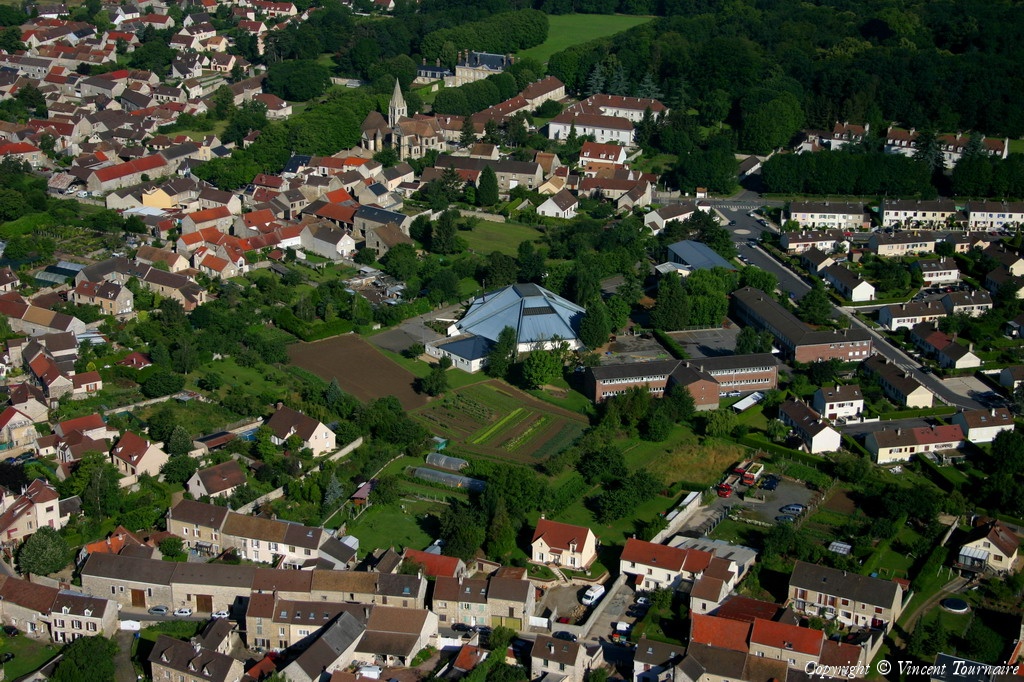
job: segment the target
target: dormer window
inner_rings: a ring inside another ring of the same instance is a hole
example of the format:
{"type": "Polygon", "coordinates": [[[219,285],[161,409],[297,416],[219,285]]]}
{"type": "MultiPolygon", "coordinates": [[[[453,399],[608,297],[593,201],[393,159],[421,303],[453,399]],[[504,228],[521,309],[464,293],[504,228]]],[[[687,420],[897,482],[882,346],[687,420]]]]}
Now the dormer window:
{"type": "Polygon", "coordinates": [[[69,614],[70,610],[68,606],[63,606],[62,609],[62,613],[65,615],[69,614]]]}

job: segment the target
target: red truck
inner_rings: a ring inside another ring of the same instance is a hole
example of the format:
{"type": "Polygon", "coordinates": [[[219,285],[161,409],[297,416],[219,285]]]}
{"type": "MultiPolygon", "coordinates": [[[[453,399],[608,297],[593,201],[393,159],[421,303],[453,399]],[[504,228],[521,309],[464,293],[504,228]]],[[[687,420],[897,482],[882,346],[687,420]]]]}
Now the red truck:
{"type": "Polygon", "coordinates": [[[756,462],[749,465],[744,472],[742,476],[742,481],[744,485],[751,486],[755,485],[765,470],[764,464],[756,462]]]}
{"type": "Polygon", "coordinates": [[[727,498],[731,496],[735,488],[741,481],[741,476],[737,474],[733,474],[724,479],[716,488],[717,493],[719,497],[727,498]]]}

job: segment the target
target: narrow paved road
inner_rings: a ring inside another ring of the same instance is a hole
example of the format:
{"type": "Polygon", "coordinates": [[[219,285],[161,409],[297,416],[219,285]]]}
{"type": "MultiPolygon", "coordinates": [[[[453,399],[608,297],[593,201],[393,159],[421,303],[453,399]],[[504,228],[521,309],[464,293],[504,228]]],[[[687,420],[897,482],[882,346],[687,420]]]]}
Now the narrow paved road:
{"type": "MultiPolygon", "coordinates": [[[[931,597],[917,606],[914,611],[901,617],[905,624],[902,628],[908,637],[911,634],[917,625],[921,615],[931,609],[942,600],[955,593],[967,583],[967,580],[958,576],[945,585],[931,597]]],[[[900,646],[904,646],[902,641],[894,632],[892,641],[900,646]]]]}

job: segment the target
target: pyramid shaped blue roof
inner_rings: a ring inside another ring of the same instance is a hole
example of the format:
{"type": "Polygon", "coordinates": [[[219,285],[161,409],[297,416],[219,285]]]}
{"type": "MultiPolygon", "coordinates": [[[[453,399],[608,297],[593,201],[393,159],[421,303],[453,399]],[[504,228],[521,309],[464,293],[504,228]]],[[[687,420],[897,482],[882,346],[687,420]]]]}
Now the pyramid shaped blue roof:
{"type": "Polygon", "coordinates": [[[535,284],[528,283],[512,285],[477,298],[471,305],[465,316],[455,325],[460,331],[495,341],[506,326],[516,330],[518,343],[523,344],[548,341],[555,337],[570,341],[576,340],[585,309],[535,284]]]}

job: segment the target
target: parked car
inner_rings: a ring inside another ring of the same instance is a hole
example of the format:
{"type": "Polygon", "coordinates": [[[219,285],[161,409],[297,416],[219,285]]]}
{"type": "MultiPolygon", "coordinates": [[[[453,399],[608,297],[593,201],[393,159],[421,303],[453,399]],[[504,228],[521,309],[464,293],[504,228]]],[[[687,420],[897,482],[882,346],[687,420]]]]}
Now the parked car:
{"type": "Polygon", "coordinates": [[[578,636],[574,634],[567,631],[556,631],[553,635],[554,638],[561,639],[566,641],[575,642],[578,640],[578,636]]]}
{"type": "Polygon", "coordinates": [[[636,598],[635,603],[642,606],[649,606],[650,602],[649,598],[642,596],[636,598]]]}
{"type": "Polygon", "coordinates": [[[454,623],[451,625],[451,629],[457,632],[469,632],[471,628],[468,624],[462,623],[454,623]]]}
{"type": "Polygon", "coordinates": [[[793,523],[796,521],[796,517],[789,515],[780,515],[775,518],[775,520],[780,523],[793,523]]]}
{"type": "Polygon", "coordinates": [[[174,610],[174,615],[178,617],[189,617],[193,615],[193,610],[188,607],[182,607],[174,610]]]}
{"type": "Polygon", "coordinates": [[[229,610],[221,610],[213,613],[211,615],[212,618],[221,618],[225,619],[229,617],[229,610]]]}
{"type": "Polygon", "coordinates": [[[169,608],[166,606],[154,606],[147,610],[150,615],[155,615],[164,616],[169,613],[169,608]]]}
{"type": "Polygon", "coordinates": [[[778,486],[779,482],[779,478],[774,475],[768,475],[762,479],[760,487],[767,491],[774,491],[778,486]]]}
{"type": "Polygon", "coordinates": [[[784,514],[789,514],[797,516],[803,513],[806,509],[805,505],[795,504],[790,504],[780,508],[780,512],[784,514]]]}

